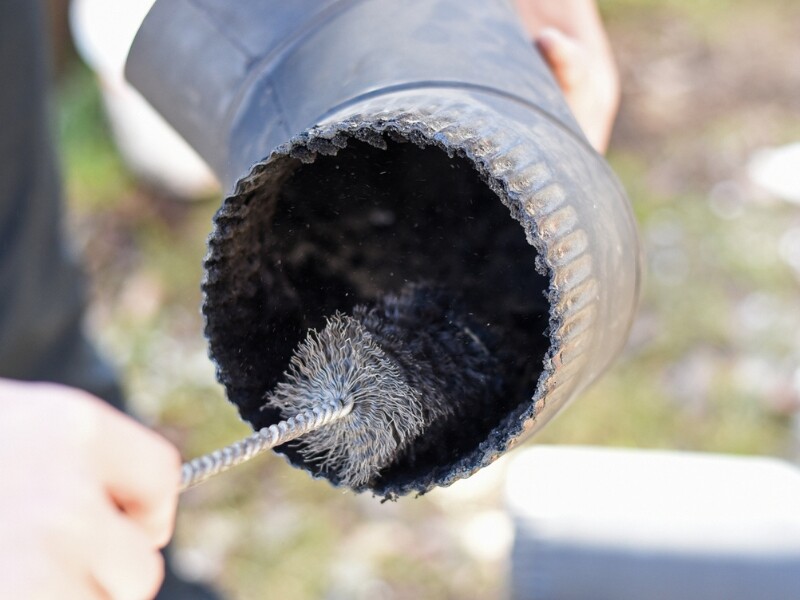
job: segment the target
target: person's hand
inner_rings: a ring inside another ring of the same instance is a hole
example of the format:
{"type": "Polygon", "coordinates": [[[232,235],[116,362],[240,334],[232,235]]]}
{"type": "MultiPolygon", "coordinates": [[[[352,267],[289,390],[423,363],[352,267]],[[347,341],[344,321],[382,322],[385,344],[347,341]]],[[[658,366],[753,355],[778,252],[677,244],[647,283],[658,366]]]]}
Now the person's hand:
{"type": "Polygon", "coordinates": [[[598,152],[605,153],[619,105],[620,93],[619,75],[609,42],[597,9],[595,0],[515,0],[524,25],[558,82],[573,113],[588,139],[598,152]]]}
{"type": "Polygon", "coordinates": [[[0,597],[32,600],[81,599],[141,600],[155,596],[163,579],[163,560],[159,550],[172,536],[180,475],[180,456],[174,447],[155,433],[82,391],[50,384],[31,384],[0,380],[0,597]]]}

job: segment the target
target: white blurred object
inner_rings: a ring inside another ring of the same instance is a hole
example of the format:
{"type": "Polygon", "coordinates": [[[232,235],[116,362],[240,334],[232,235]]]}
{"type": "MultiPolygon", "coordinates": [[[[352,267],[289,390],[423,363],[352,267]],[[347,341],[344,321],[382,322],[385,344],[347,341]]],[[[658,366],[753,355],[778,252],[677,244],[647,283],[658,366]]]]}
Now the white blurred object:
{"type": "Polygon", "coordinates": [[[747,173],[750,180],[770,194],[789,202],[800,204],[800,142],[779,147],[761,149],[753,154],[747,164],[747,173]]]}
{"type": "Polygon", "coordinates": [[[727,600],[800,598],[800,470],[787,463],[771,459],[673,452],[542,446],[527,450],[511,460],[506,487],[507,502],[514,519],[516,536],[512,556],[512,587],[515,599],[603,600],[727,600]]]}
{"type": "Polygon", "coordinates": [[[100,80],[104,103],[116,142],[125,161],[135,174],[179,197],[192,198],[214,192],[219,186],[210,169],[198,155],[136,91],[124,80],[124,65],[130,46],[141,23],[155,0],[73,0],[70,9],[70,23],[76,46],[83,59],[97,74],[100,80]]]}

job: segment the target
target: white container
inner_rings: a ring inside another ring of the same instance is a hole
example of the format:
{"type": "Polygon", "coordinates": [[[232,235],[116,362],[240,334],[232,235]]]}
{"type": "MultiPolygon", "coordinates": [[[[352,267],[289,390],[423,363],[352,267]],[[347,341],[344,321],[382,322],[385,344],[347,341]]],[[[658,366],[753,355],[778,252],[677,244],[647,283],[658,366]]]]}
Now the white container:
{"type": "Polygon", "coordinates": [[[514,456],[509,467],[506,491],[507,503],[514,520],[516,537],[512,554],[512,597],[516,600],[531,598],[569,600],[781,600],[800,596],[800,469],[775,459],[661,451],[555,446],[538,446],[514,456]]]}
{"type": "Polygon", "coordinates": [[[201,158],[124,78],[124,66],[133,38],[154,0],[73,0],[70,9],[70,22],[75,44],[81,56],[96,73],[99,79],[104,103],[115,141],[124,160],[133,173],[142,179],[178,197],[189,199],[215,192],[219,187],[215,177],[201,158]]]}

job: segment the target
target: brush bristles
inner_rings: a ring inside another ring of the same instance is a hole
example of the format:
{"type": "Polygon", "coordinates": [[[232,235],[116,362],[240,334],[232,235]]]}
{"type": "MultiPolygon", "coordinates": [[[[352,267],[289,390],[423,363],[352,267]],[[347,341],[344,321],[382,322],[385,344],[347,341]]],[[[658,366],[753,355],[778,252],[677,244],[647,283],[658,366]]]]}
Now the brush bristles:
{"type": "Polygon", "coordinates": [[[313,408],[330,399],[354,406],[348,415],[301,438],[299,451],[307,461],[316,463],[331,480],[354,489],[362,488],[384,468],[392,463],[412,441],[422,433],[425,423],[420,393],[406,382],[397,363],[378,346],[369,332],[355,318],[336,313],[321,332],[311,331],[305,341],[300,344],[291,360],[285,379],[266,398],[266,405],[278,408],[285,419],[307,409],[313,408]]]}
{"type": "Polygon", "coordinates": [[[458,298],[440,286],[425,283],[405,285],[397,294],[385,294],[370,305],[355,305],[351,317],[336,313],[321,332],[312,331],[296,350],[282,383],[266,396],[266,407],[277,408],[284,419],[331,401],[353,406],[349,414],[300,438],[292,450],[313,473],[328,478],[331,482],[358,490],[379,486],[382,477],[426,471],[452,460],[453,452],[480,434],[484,416],[491,413],[498,398],[503,398],[503,370],[494,349],[494,335],[466,310],[458,298]]]}

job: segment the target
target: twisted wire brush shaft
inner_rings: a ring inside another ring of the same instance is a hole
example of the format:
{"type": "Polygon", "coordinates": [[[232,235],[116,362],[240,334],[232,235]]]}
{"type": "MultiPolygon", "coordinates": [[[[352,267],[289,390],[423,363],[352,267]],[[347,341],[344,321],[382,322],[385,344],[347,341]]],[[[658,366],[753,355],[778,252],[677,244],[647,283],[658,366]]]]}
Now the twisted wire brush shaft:
{"type": "Polygon", "coordinates": [[[297,438],[313,430],[324,426],[347,415],[352,409],[353,402],[343,403],[333,399],[317,407],[301,412],[290,418],[262,429],[250,436],[217,450],[187,462],[182,465],[180,490],[182,491],[199,484],[211,477],[235,467],[276,446],[297,438]]]}

